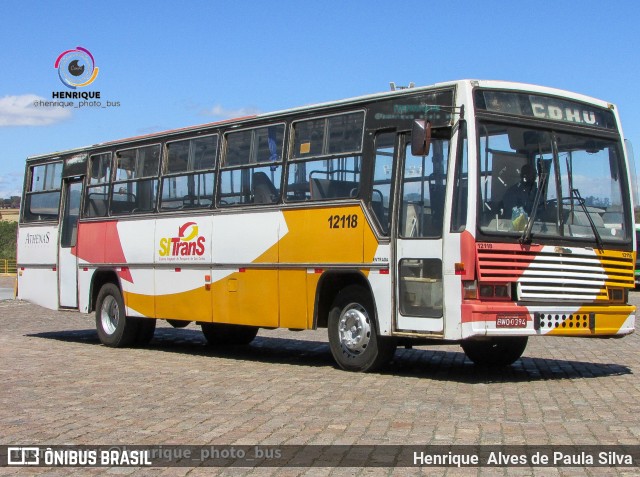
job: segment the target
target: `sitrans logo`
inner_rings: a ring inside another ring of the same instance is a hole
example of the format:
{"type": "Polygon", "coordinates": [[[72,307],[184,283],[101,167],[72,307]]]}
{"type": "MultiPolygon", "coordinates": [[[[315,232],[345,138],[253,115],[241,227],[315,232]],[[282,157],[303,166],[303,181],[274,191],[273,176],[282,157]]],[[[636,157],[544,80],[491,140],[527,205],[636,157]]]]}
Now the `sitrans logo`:
{"type": "Polygon", "coordinates": [[[203,236],[199,236],[199,229],[197,223],[193,222],[187,222],[178,228],[178,236],[161,238],[159,244],[160,247],[158,252],[160,257],[200,257],[204,255],[206,238],[203,236]]]}

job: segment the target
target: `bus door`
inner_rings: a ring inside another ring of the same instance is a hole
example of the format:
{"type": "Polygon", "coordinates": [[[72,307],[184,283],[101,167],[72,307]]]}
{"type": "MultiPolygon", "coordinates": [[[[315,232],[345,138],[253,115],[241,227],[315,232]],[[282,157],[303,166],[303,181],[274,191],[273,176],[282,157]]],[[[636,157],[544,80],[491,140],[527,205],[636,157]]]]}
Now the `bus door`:
{"type": "Polygon", "coordinates": [[[402,136],[400,143],[401,147],[398,155],[400,159],[397,216],[395,231],[396,236],[395,265],[396,320],[395,327],[396,331],[425,331],[439,334],[443,332],[443,263],[442,259],[443,241],[442,237],[443,229],[447,163],[449,140],[432,138],[429,153],[424,156],[414,156],[411,151],[411,138],[408,134],[402,136]]]}
{"type": "Polygon", "coordinates": [[[78,282],[78,265],[75,250],[77,239],[78,222],[83,188],[83,182],[81,178],[64,179],[63,185],[64,193],[62,216],[60,227],[60,232],[58,258],[58,274],[59,306],[66,308],[78,308],[78,294],[77,290],[78,282]]]}

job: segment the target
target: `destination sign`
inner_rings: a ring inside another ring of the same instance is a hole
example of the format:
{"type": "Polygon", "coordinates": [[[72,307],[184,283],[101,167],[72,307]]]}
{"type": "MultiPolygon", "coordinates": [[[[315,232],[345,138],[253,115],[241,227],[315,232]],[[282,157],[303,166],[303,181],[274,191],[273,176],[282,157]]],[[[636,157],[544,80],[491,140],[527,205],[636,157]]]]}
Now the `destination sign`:
{"type": "Polygon", "coordinates": [[[431,122],[433,127],[451,126],[454,112],[454,90],[446,90],[399,96],[389,100],[377,102],[371,105],[368,120],[375,124],[375,129],[389,126],[410,128],[415,119],[425,119],[431,122]]]}
{"type": "Polygon", "coordinates": [[[614,130],[616,129],[614,115],[610,110],[570,100],[539,95],[512,92],[477,90],[475,94],[475,104],[477,109],[491,112],[564,122],[569,123],[614,130]]]}

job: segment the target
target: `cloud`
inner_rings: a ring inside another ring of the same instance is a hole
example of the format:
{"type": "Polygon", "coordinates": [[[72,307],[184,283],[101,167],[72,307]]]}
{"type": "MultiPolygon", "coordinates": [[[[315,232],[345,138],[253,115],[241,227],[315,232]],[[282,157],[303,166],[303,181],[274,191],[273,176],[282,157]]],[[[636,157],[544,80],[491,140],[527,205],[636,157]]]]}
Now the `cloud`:
{"type": "Polygon", "coordinates": [[[248,107],[236,109],[229,109],[224,107],[220,105],[214,105],[213,107],[205,109],[200,111],[200,114],[208,116],[213,116],[217,118],[224,119],[241,118],[239,117],[253,116],[261,113],[257,108],[253,107],[248,107]]]}
{"type": "Polygon", "coordinates": [[[52,105],[54,103],[63,103],[67,104],[68,102],[46,100],[45,98],[32,94],[26,94],[15,96],[5,96],[0,99],[0,127],[7,126],[43,126],[50,125],[65,120],[71,116],[71,111],[64,107],[52,105]]]}

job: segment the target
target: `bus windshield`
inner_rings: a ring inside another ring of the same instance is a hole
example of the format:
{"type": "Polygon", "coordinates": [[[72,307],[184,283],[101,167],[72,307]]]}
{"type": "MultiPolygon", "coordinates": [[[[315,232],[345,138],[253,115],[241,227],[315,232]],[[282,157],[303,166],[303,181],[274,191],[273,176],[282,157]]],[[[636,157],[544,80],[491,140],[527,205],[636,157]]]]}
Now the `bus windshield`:
{"type": "Polygon", "coordinates": [[[544,237],[568,239],[580,239],[608,243],[628,240],[630,228],[623,198],[622,159],[618,142],[594,136],[574,134],[550,130],[519,127],[482,121],[479,128],[480,148],[480,187],[479,192],[481,204],[480,229],[485,234],[523,236],[526,228],[531,238],[544,237]]]}

